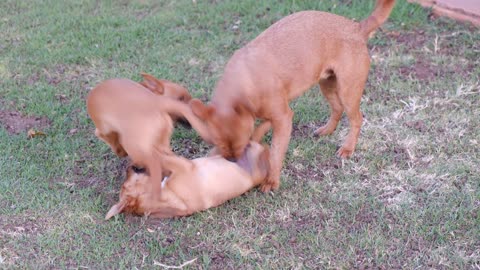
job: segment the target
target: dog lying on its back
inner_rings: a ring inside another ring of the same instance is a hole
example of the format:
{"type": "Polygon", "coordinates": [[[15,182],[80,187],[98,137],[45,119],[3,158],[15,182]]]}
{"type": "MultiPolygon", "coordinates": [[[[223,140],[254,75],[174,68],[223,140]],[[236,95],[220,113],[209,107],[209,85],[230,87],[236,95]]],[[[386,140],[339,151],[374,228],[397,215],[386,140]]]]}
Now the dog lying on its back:
{"type": "Polygon", "coordinates": [[[209,141],[209,134],[205,126],[192,112],[188,105],[175,99],[154,94],[140,84],[127,79],[111,79],[101,83],[91,90],[87,98],[87,110],[96,127],[95,135],[108,144],[115,153],[121,157],[129,155],[135,167],[148,170],[156,170],[157,172],[150,171],[149,173],[158,176],[160,181],[162,176],[161,168],[158,167],[158,156],[165,154],[171,154],[170,139],[173,132],[173,124],[172,117],[185,117],[192,126],[205,140],[209,141]]]}
{"type": "Polygon", "coordinates": [[[373,13],[366,19],[360,22],[356,22],[337,15],[318,11],[305,11],[292,14],[278,21],[241,49],[237,50],[228,62],[221,78],[217,84],[210,105],[204,105],[199,99],[193,99],[190,104],[194,113],[206,122],[214,144],[225,158],[240,158],[252,135],[256,117],[267,121],[263,128],[271,124],[273,131],[272,144],[270,154],[270,173],[268,178],[260,188],[265,192],[279,188],[281,169],[291,135],[293,112],[288,105],[290,101],[298,97],[315,84],[319,82],[322,93],[330,104],[331,114],[327,123],[314,132],[318,135],[327,135],[333,133],[345,110],[350,123],[350,130],[343,144],[336,154],[345,159],[353,154],[359,135],[362,122],[362,115],[360,111],[360,101],[369,72],[370,62],[367,41],[370,33],[379,27],[388,17],[394,5],[395,0],[378,0],[373,13]]]}
{"type": "Polygon", "coordinates": [[[160,158],[164,172],[169,171],[162,181],[158,180],[152,181],[147,173],[131,166],[127,170],[127,177],[121,189],[119,202],[111,207],[104,219],[108,219],[122,212],[134,213],[140,215],[147,215],[158,218],[165,218],[190,215],[196,212],[220,205],[224,202],[240,195],[263,182],[268,173],[268,148],[252,140],[248,145],[243,155],[238,159],[236,163],[228,161],[219,155],[191,160],[171,155],[165,155],[160,158]]]}

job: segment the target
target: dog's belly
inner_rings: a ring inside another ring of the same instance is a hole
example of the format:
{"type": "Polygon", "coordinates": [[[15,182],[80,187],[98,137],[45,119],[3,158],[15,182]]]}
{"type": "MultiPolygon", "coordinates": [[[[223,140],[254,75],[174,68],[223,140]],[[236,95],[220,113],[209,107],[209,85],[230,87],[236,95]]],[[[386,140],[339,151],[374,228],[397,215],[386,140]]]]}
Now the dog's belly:
{"type": "Polygon", "coordinates": [[[202,158],[193,160],[197,171],[196,175],[199,177],[191,180],[196,182],[191,184],[196,187],[196,193],[201,195],[198,199],[202,201],[203,209],[207,209],[211,207],[218,206],[226,201],[241,195],[253,187],[253,181],[247,172],[234,163],[226,160],[218,155],[214,157],[202,158]]]}

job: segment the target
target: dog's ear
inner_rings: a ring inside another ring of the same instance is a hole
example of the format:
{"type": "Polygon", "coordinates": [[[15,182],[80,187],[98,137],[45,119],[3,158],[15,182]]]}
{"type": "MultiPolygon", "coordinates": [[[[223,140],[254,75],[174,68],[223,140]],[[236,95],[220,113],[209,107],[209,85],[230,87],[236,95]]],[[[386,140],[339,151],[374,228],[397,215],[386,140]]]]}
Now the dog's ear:
{"type": "Polygon", "coordinates": [[[190,100],[189,104],[194,114],[202,120],[204,120],[204,121],[209,118],[214,111],[215,109],[211,105],[207,105],[203,104],[200,100],[195,98],[195,99],[190,100]]]}
{"type": "Polygon", "coordinates": [[[139,83],[154,93],[161,95],[163,95],[165,87],[162,81],[149,74],[145,73],[141,73],[141,74],[144,79],[144,81],[139,83]]]}
{"type": "Polygon", "coordinates": [[[128,204],[128,201],[124,199],[121,200],[116,204],[112,206],[108,212],[105,217],[105,220],[107,220],[116,215],[120,214],[128,204]]]}

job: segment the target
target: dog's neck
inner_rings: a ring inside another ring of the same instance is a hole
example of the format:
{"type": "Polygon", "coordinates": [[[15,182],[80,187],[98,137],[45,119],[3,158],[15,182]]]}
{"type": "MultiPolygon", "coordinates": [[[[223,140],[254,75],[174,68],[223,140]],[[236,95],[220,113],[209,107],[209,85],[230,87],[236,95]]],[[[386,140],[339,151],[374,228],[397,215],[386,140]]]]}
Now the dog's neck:
{"type": "Polygon", "coordinates": [[[252,164],[251,160],[250,160],[248,155],[245,150],[245,152],[236,162],[237,165],[246,171],[253,177],[253,171],[252,164]]]}

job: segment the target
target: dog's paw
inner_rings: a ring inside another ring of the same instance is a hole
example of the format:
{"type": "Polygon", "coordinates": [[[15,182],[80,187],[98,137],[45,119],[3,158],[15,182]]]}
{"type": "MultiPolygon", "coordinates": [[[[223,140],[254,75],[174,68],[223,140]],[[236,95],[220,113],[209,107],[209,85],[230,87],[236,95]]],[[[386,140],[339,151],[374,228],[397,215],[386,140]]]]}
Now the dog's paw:
{"type": "Polygon", "coordinates": [[[335,130],[335,127],[329,127],[328,124],[323,126],[322,126],[314,131],[314,136],[324,136],[332,134],[335,130]]]}
{"type": "Polygon", "coordinates": [[[353,149],[347,149],[346,147],[342,146],[337,152],[337,156],[344,159],[349,158],[351,157],[354,151],[353,149]]]}
{"type": "Polygon", "coordinates": [[[265,183],[261,185],[260,186],[259,188],[261,192],[266,193],[270,192],[272,189],[272,185],[270,184],[265,183]]]}
{"type": "Polygon", "coordinates": [[[268,181],[262,184],[261,184],[259,188],[260,188],[261,192],[266,193],[270,192],[271,191],[277,190],[279,188],[280,182],[278,181],[268,181]]]}

